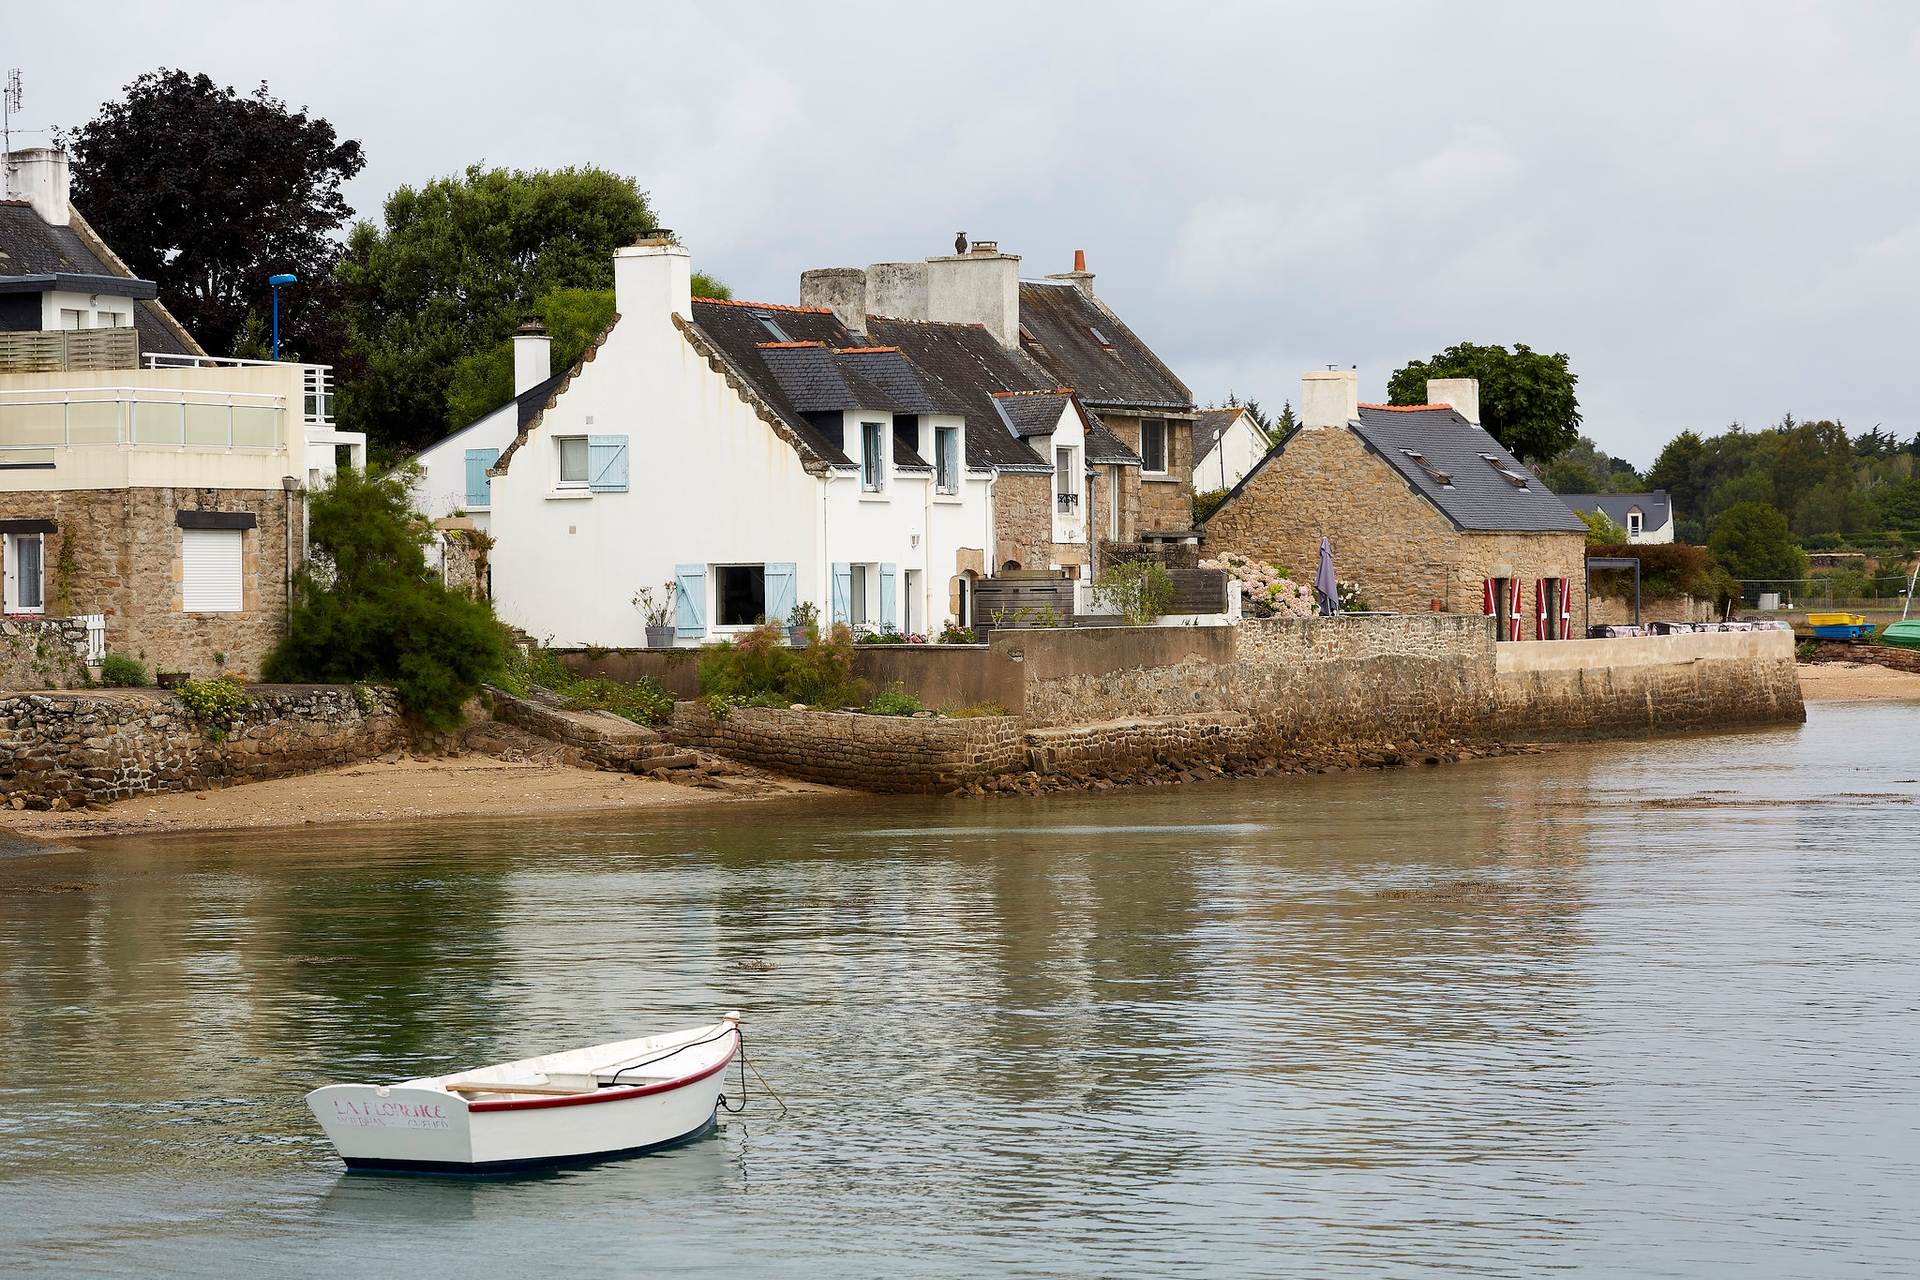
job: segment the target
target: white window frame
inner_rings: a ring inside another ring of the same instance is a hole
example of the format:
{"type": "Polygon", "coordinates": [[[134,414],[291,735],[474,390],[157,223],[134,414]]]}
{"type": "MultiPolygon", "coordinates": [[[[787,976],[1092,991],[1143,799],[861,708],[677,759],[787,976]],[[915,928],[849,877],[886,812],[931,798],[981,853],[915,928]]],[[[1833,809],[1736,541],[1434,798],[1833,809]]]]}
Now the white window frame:
{"type": "Polygon", "coordinates": [[[959,493],[960,447],[960,427],[936,427],[934,433],[934,445],[937,492],[946,496],[959,493]]]}
{"type": "Polygon", "coordinates": [[[4,609],[7,614],[40,615],[45,612],[45,536],[40,533],[10,533],[5,536],[4,554],[5,558],[4,609]],[[20,603],[20,545],[24,542],[36,543],[39,557],[38,605],[28,606],[20,603]]]}
{"type": "Polygon", "coordinates": [[[578,490],[588,490],[591,466],[589,448],[589,437],[585,435],[555,436],[555,489],[578,490]],[[579,478],[575,480],[566,478],[565,471],[566,445],[577,442],[580,452],[581,469],[579,478]]]}
{"type": "Polygon", "coordinates": [[[1141,456],[1143,475],[1166,475],[1170,473],[1171,434],[1169,421],[1165,419],[1142,419],[1140,427],[1141,456]],[[1149,433],[1151,428],[1157,428],[1159,439],[1160,464],[1157,468],[1151,465],[1147,443],[1149,433]]]}
{"type": "Polygon", "coordinates": [[[1630,539],[1641,536],[1644,525],[1644,514],[1636,508],[1627,512],[1627,531],[1630,539]]]}
{"type": "Polygon", "coordinates": [[[861,469],[862,491],[868,493],[879,493],[884,491],[887,465],[887,427],[885,423],[861,421],[860,425],[861,469]],[[873,446],[870,457],[869,444],[870,440],[873,446]]]}
{"type": "Polygon", "coordinates": [[[870,588],[872,579],[878,574],[869,575],[867,564],[856,562],[849,565],[848,618],[850,625],[856,629],[870,625],[873,611],[870,607],[870,588]]]}
{"type": "Polygon", "coordinates": [[[1083,487],[1079,482],[1078,449],[1071,446],[1060,446],[1055,448],[1055,515],[1077,518],[1080,512],[1079,496],[1083,487]],[[1069,497],[1076,499],[1070,504],[1062,500],[1069,497]]]}

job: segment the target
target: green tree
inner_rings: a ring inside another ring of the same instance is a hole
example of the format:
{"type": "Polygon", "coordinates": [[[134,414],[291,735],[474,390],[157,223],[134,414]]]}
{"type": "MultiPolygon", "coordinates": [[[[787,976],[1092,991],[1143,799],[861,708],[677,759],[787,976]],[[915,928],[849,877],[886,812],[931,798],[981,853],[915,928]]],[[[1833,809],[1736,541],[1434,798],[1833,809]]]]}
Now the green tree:
{"type": "Polygon", "coordinates": [[[353,215],[340,190],[366,163],[359,141],[339,141],[332,124],[271,96],[265,83],[245,97],[205,76],[161,68],[127,84],[122,101],[104,103],[92,122],[57,137],[72,157],[72,198],[93,227],[138,276],[157,282],[161,301],[207,351],[230,352],[250,310],[270,308],[269,276],[285,272],[299,276],[301,284],[281,290],[283,346],[296,346],[312,359],[329,360],[337,343],[326,286],[341,249],[333,234],[353,215]]]}
{"type": "Polygon", "coordinates": [[[1756,502],[1743,502],[1734,505],[1722,513],[1709,539],[1709,546],[1715,558],[1734,578],[1745,580],[1798,579],[1806,577],[1809,562],[1806,553],[1792,542],[1786,517],[1775,508],[1756,502]]]}
{"type": "Polygon", "coordinates": [[[1623,545],[1629,543],[1628,531],[1612,520],[1606,512],[1597,508],[1591,511],[1580,511],[1576,512],[1588,526],[1586,544],[1590,547],[1623,545]]]}
{"type": "Polygon", "coordinates": [[[418,467],[406,466],[376,477],[351,468],[340,469],[330,487],[310,495],[309,564],[298,574],[288,636],[268,655],[263,672],[271,682],[393,682],[408,714],[438,729],[458,728],[463,703],[504,668],[503,634],[489,605],[447,588],[425,565],[425,549],[432,537],[431,527],[410,506],[409,489],[419,478],[418,467]]]}
{"type": "Polygon", "coordinates": [[[1653,489],[1667,491],[1679,514],[1696,519],[1703,518],[1705,500],[1708,488],[1706,476],[1706,447],[1698,433],[1684,429],[1664,447],[1645,478],[1653,489]]]}
{"type": "Polygon", "coordinates": [[[1883,523],[1888,526],[1908,530],[1920,530],[1920,477],[1910,477],[1887,486],[1875,493],[1873,500],[1883,523]]]}
{"type": "Polygon", "coordinates": [[[1414,361],[1395,372],[1389,383],[1390,404],[1415,405],[1427,403],[1426,381],[1437,378],[1476,378],[1478,382],[1481,424],[1501,445],[1523,461],[1546,461],[1559,457],[1578,440],[1581,421],[1575,388],[1577,380],[1565,354],[1544,355],[1517,343],[1510,352],[1506,347],[1459,343],[1425,361],[1414,361]]]}
{"type": "MultiPolygon", "coordinates": [[[[559,290],[607,291],[613,286],[613,253],[656,225],[652,210],[634,180],[593,168],[527,172],[483,169],[476,165],[458,177],[438,179],[419,189],[402,186],[386,200],[381,227],[364,221],[354,226],[339,271],[352,367],[340,385],[337,409],[343,426],[368,432],[370,439],[395,452],[416,450],[466,422],[454,420],[449,390],[464,359],[502,345],[537,303],[559,290]]],[[[467,414],[477,401],[469,392],[457,411],[467,414]]]]}

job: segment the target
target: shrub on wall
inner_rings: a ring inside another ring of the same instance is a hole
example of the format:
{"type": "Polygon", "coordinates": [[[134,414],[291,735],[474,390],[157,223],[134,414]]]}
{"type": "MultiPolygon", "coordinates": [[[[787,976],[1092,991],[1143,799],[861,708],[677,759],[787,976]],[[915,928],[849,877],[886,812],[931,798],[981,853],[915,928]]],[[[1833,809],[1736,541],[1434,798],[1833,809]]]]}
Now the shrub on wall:
{"type": "Polygon", "coordinates": [[[109,687],[141,687],[151,683],[147,668],[137,660],[118,654],[108,653],[101,661],[102,683],[109,687]]]}
{"type": "MultiPolygon", "coordinates": [[[[1589,544],[1585,552],[1590,557],[1638,558],[1641,565],[1641,591],[1644,598],[1653,599],[1683,595],[1724,603],[1738,595],[1738,585],[1707,548],[1678,543],[1656,544],[1621,544],[1589,544]]],[[[1595,570],[1592,575],[1593,594],[1626,597],[1633,591],[1632,570],[1595,570]]]]}
{"type": "Polygon", "coordinates": [[[1110,566],[1094,583],[1093,595],[1106,607],[1124,615],[1132,625],[1148,625],[1168,611],[1174,601],[1175,587],[1169,571],[1155,560],[1138,560],[1110,566]]]}
{"type": "Polygon", "coordinates": [[[782,629],[770,624],[754,628],[737,639],[703,647],[699,663],[699,682],[704,697],[739,699],[737,706],[755,698],[830,707],[859,705],[864,693],[863,682],[854,679],[855,638],[845,623],[835,623],[824,635],[816,624],[809,628],[809,645],[798,650],[784,646],[782,629]]]}
{"type": "Polygon", "coordinates": [[[296,598],[287,636],[267,658],[263,672],[270,681],[345,683],[367,681],[396,684],[404,711],[434,728],[450,731],[462,723],[461,705],[504,668],[503,634],[489,604],[450,590],[426,565],[425,549],[433,537],[430,525],[410,508],[409,489],[418,480],[418,467],[413,464],[376,476],[343,467],[328,487],[310,495],[309,536],[312,557],[296,579],[296,598]]]}

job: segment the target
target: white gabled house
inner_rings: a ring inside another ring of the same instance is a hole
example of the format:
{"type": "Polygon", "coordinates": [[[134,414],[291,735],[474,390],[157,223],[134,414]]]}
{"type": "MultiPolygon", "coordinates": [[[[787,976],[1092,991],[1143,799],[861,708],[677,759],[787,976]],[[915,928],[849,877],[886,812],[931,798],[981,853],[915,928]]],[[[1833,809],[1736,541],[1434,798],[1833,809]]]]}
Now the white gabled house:
{"type": "Polygon", "coordinates": [[[433,521],[464,514],[478,530],[489,531],[491,519],[491,488],[488,473],[502,453],[546,401],[559,380],[551,374],[551,338],[537,321],[529,321],[514,335],[514,399],[418,453],[414,460],[423,470],[413,498],[419,511],[433,521]]]}
{"type": "MultiPolygon", "coordinates": [[[[666,238],[651,238],[619,251],[615,259],[616,318],[575,367],[554,379],[530,411],[508,406],[518,428],[488,472],[493,594],[501,618],[555,645],[634,646],[643,639],[643,618],[630,602],[640,588],[673,583],[677,643],[691,645],[740,633],[763,618],[783,621],[799,601],[814,603],[822,618],[876,630],[926,631],[950,614],[959,578],[983,572],[993,551],[992,469],[967,465],[968,406],[937,378],[928,377],[896,348],[870,346],[826,310],[698,300],[691,297],[689,254],[666,238]]],[[[447,453],[487,446],[446,441],[447,453]]]]}

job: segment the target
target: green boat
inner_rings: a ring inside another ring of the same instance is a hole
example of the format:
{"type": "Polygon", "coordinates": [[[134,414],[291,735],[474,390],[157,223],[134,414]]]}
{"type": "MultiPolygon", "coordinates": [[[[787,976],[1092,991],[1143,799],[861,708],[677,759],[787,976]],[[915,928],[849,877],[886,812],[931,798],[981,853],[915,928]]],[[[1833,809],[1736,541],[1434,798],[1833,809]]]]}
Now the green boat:
{"type": "Polygon", "coordinates": [[[1920,649],[1920,620],[1909,620],[1890,624],[1881,632],[1880,643],[1914,649],[1920,649]]]}

